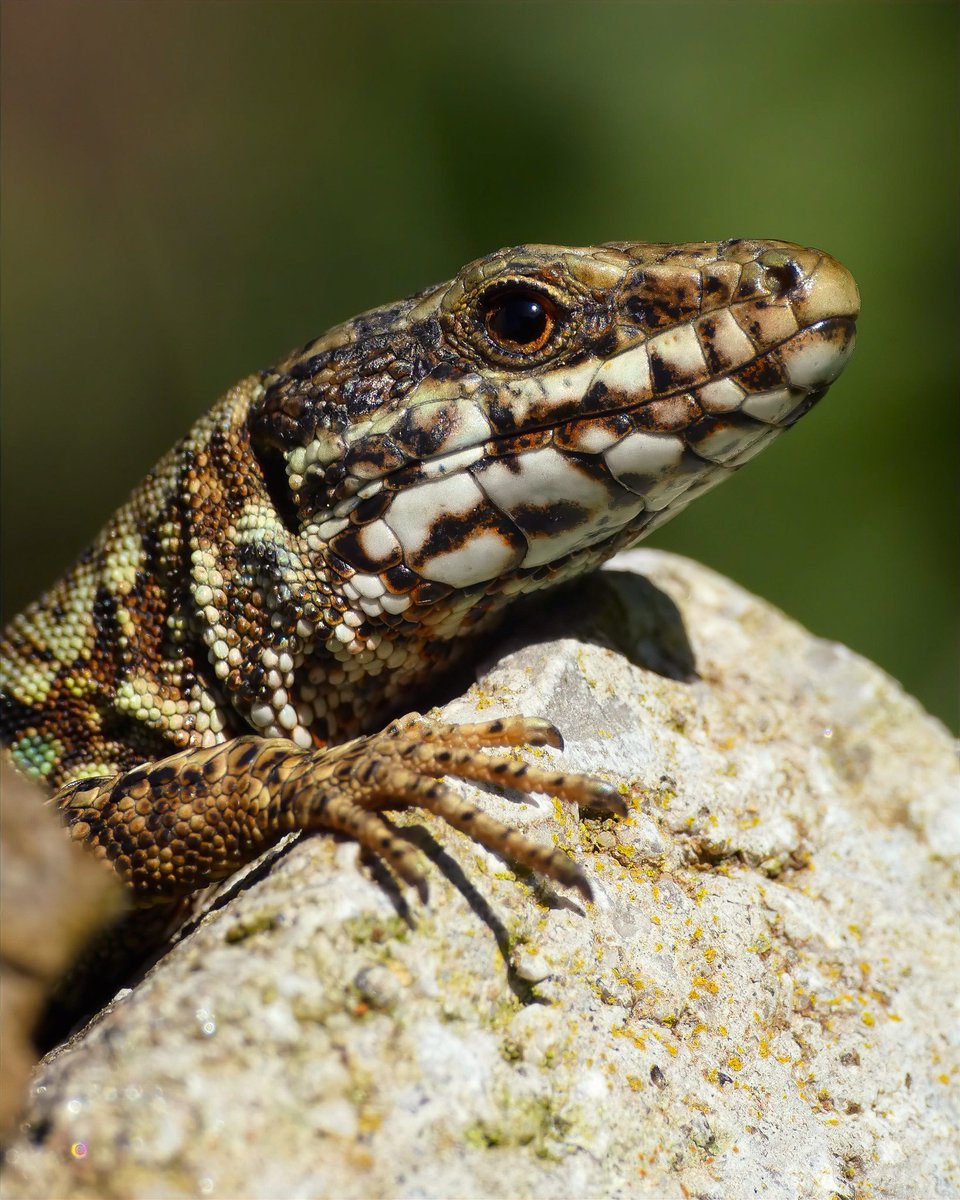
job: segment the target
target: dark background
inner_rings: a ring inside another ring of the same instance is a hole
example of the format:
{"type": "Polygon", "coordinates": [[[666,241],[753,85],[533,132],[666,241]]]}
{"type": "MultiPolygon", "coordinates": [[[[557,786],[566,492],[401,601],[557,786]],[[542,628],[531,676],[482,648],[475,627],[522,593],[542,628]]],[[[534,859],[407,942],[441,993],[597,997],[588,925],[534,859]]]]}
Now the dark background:
{"type": "Polygon", "coordinates": [[[774,236],[829,249],[857,275],[864,301],[857,356],[825,402],[785,440],[650,541],[702,560],[776,603],[815,631],[873,657],[951,724],[956,721],[957,147],[957,8],[955,3],[241,3],[73,3],[9,0],[2,5],[2,351],[4,615],[24,604],[72,559],[151,464],[228,385],[335,322],[449,276],[471,258],[519,241],[688,240],[774,236]]]}

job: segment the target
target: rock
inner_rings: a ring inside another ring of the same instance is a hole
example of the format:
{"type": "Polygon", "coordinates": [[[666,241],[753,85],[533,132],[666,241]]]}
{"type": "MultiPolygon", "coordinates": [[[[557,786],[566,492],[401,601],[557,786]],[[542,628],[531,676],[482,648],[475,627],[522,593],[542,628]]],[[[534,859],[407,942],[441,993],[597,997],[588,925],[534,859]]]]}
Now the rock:
{"type": "Polygon", "coordinates": [[[125,899],[119,880],[96,865],[77,845],[66,838],[54,812],[44,807],[44,798],[40,791],[5,763],[0,770],[0,911],[4,915],[0,931],[0,1083],[0,1141],[5,1142],[15,1129],[29,1075],[37,1056],[31,1037],[52,990],[90,939],[122,911],[125,899]]]}
{"type": "Polygon", "coordinates": [[[300,1197],[451,1196],[822,1197],[956,1195],[960,1186],[957,998],[960,994],[957,868],[960,846],[955,757],[947,732],[878,669],[844,648],[817,640],[765,603],[699,566],[663,553],[635,550],[569,594],[535,603],[535,617],[445,712],[455,720],[520,711],[552,718],[565,734],[564,765],[620,781],[632,811],[624,822],[564,810],[552,801],[480,794],[492,813],[575,852],[593,879],[597,902],[587,907],[551,883],[517,876],[504,862],[420,813],[397,816],[429,860],[430,904],[424,908],[358,863],[354,845],[322,836],[304,839],[227,886],[225,893],[148,976],[39,1069],[24,1133],[6,1156],[4,1197],[300,1197]]]}

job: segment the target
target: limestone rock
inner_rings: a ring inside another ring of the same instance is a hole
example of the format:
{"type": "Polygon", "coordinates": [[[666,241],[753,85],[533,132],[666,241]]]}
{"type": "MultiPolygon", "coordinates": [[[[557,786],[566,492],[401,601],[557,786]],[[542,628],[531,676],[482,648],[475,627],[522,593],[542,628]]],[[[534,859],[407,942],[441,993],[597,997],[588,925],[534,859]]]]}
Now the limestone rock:
{"type": "Polygon", "coordinates": [[[960,810],[953,747],[944,729],[878,669],[844,648],[815,639],[774,609],[700,566],[663,553],[636,550],[570,593],[538,603],[512,641],[501,640],[473,687],[444,710],[453,720],[521,711],[551,718],[565,734],[566,751],[540,755],[620,782],[632,808],[626,821],[574,813],[544,799],[479,795],[494,814],[571,850],[589,869],[597,900],[587,906],[550,883],[517,876],[506,864],[420,813],[398,816],[429,860],[430,904],[426,909],[360,864],[354,845],[322,836],[302,839],[233,882],[146,979],[39,1069],[24,1133],[6,1157],[4,1197],[225,1197],[516,1196],[757,1197],[955,1196],[960,1188],[958,1047],[960,810]]]}

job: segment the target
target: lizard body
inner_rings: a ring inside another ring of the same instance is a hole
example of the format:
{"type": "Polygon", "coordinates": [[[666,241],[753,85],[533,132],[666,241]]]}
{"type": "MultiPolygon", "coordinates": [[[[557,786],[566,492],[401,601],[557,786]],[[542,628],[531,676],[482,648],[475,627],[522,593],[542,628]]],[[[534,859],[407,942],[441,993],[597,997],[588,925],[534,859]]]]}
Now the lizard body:
{"type": "Polygon", "coordinates": [[[859,300],[851,275],[826,254],[784,243],[739,240],[677,246],[619,243],[583,249],[524,245],[469,264],[453,281],[351,320],[234,387],[153,470],[68,575],[9,625],[0,643],[0,734],[15,764],[46,784],[73,836],[117,869],[140,905],[166,904],[230,872],[291,830],[326,828],[350,834],[421,891],[424,880],[414,852],[380,813],[401,806],[425,806],[483,844],[590,895],[586,876],[566,854],[534,843],[453,795],[440,776],[487,780],[622,812],[615,788],[582,776],[556,774],[482,751],[484,747],[561,743],[552,725],[523,716],[462,727],[403,718],[375,732],[418,689],[466,654],[517,597],[582,574],[653,529],[736,469],[810,408],[841,370],[853,344],[859,300]]]}

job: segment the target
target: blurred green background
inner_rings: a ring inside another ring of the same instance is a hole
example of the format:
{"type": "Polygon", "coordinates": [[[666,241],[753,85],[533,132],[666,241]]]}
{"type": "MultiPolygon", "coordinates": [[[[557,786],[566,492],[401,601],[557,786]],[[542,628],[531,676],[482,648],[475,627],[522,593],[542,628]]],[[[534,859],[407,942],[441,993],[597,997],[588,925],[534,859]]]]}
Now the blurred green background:
{"type": "Polygon", "coordinates": [[[956,557],[958,61],[955,3],[178,3],[6,2],[2,9],[2,322],[4,615],[9,616],[66,566],[152,463],[229,384],[339,320],[449,276],[470,259],[508,243],[777,237],[827,248],[856,273],[864,300],[858,351],[846,374],[817,412],[736,478],[650,540],[708,563],[779,605],[810,628],[874,658],[951,725],[956,723],[957,601],[956,557]]]}

